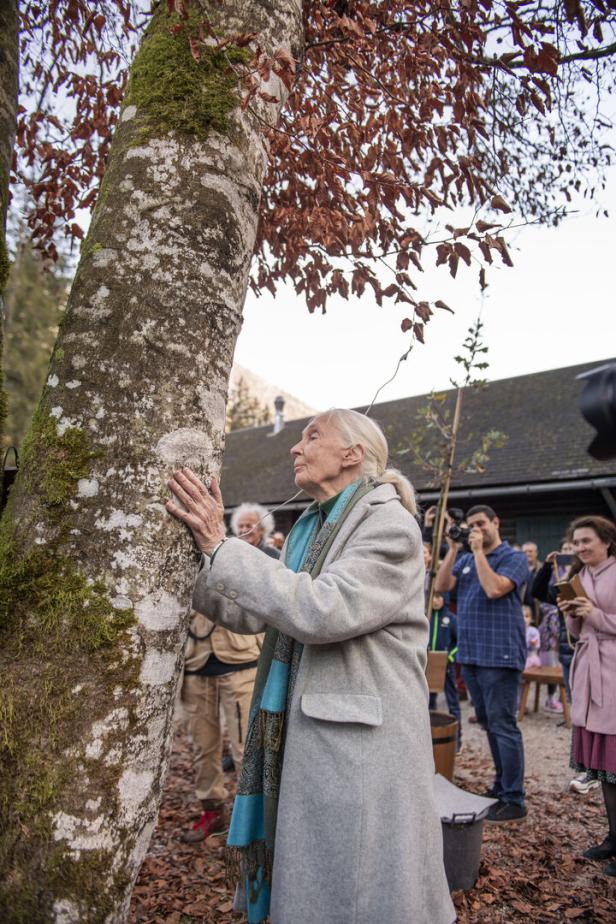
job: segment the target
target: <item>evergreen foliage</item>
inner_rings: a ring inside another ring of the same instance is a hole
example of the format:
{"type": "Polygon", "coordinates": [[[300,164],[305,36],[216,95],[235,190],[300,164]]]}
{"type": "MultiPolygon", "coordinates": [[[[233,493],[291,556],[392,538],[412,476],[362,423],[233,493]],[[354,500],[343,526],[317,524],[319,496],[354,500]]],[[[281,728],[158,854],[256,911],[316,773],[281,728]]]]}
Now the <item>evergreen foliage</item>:
{"type": "Polygon", "coordinates": [[[270,410],[255,396],[251,394],[249,387],[243,378],[240,378],[236,387],[230,390],[226,413],[226,432],[244,428],[264,425],[272,422],[272,415],[270,410]]]}
{"type": "Polygon", "coordinates": [[[8,397],[8,409],[3,446],[20,446],[42,391],[68,288],[68,281],[57,271],[46,271],[29,244],[20,244],[10,274],[5,295],[5,374],[8,397]]]}

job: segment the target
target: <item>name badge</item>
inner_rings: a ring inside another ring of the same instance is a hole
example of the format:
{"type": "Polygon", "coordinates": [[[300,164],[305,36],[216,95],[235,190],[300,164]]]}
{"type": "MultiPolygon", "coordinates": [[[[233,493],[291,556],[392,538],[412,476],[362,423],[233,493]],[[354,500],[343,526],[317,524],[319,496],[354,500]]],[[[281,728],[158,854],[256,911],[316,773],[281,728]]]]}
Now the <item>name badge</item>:
{"type": "Polygon", "coordinates": [[[462,570],[462,574],[467,574],[471,571],[471,567],[467,565],[462,570]]]}
{"type": "Polygon", "coordinates": [[[442,619],[442,625],[445,626],[449,625],[450,623],[450,618],[446,616],[442,619]]]}

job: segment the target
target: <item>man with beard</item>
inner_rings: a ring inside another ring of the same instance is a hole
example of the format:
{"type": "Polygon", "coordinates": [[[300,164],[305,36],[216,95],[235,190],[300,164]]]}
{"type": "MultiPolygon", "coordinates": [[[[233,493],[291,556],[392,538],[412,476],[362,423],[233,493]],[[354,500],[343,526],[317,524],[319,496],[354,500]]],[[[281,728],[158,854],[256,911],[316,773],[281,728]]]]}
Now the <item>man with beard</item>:
{"type": "Polygon", "coordinates": [[[462,665],[462,675],[474,704],[478,720],[486,731],[495,767],[495,781],[487,794],[499,800],[490,809],[486,820],[495,823],[517,822],[526,816],[524,785],[524,754],[522,737],[517,724],[517,706],[520,681],[526,658],[525,628],[521,598],[528,575],[526,556],[514,550],[500,537],[498,517],[490,506],[478,505],[467,511],[470,552],[459,556],[460,545],[448,537],[449,549],[437,574],[436,591],[443,592],[457,590],[458,651],[457,659],[462,665]]]}

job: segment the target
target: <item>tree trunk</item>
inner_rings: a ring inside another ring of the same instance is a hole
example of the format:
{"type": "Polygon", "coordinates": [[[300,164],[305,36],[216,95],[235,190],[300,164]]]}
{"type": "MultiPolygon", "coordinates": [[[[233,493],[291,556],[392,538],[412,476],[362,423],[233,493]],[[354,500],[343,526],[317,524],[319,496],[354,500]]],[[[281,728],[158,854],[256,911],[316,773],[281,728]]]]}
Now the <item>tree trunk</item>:
{"type": "MultiPolygon", "coordinates": [[[[280,106],[260,102],[240,112],[237,79],[227,64],[247,54],[230,44],[222,54],[212,46],[203,49],[199,64],[191,56],[186,30],[172,33],[166,2],[158,6],[136,60],[100,196],[73,285],[43,396],[22,453],[23,467],[3,522],[0,556],[0,751],[0,919],[8,922],[120,922],[126,919],[130,892],[153,831],[170,748],[173,711],[196,561],[187,532],[165,514],[166,481],[173,468],[188,464],[201,474],[216,473],[221,462],[227,385],[246,289],[266,157],[263,121],[274,122],[287,92],[275,76],[264,89],[280,97],[280,106]]],[[[256,32],[264,49],[286,48],[298,59],[302,40],[301,0],[229,0],[212,6],[220,35],[256,32]]]]}
{"type": "MultiPolygon", "coordinates": [[[[0,309],[2,305],[2,299],[9,273],[10,266],[6,242],[6,222],[9,192],[9,177],[15,139],[17,115],[19,73],[19,17],[17,0],[0,0],[0,309]]],[[[2,363],[3,333],[2,324],[0,320],[0,444],[1,444],[6,413],[6,397],[3,386],[2,363]]]]}

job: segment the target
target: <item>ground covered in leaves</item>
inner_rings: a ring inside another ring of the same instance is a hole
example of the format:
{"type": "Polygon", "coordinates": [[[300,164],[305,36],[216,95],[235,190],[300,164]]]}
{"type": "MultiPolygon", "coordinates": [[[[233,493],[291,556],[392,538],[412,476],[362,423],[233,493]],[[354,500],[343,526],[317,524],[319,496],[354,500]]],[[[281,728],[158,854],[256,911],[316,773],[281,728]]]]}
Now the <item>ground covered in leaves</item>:
{"type": "MultiPolygon", "coordinates": [[[[568,782],[573,774],[568,768],[569,732],[558,724],[558,717],[541,712],[528,716],[521,725],[525,741],[527,772],[528,818],[523,824],[484,827],[481,867],[478,880],[473,890],[453,894],[461,924],[616,924],[616,880],[602,875],[602,864],[585,861],[579,855],[584,848],[603,839],[605,832],[605,816],[599,789],[582,796],[568,791],[568,782]]],[[[241,924],[243,916],[232,913],[232,895],[225,885],[222,838],[217,835],[198,845],[184,845],[179,837],[199,812],[193,796],[190,747],[183,730],[178,727],[158,825],[132,897],[130,924],[241,924]]],[[[468,708],[463,704],[464,744],[456,763],[456,782],[465,789],[480,791],[491,783],[491,765],[485,737],[479,728],[468,724],[468,708]]],[[[235,780],[228,776],[231,789],[235,780]]]]}

